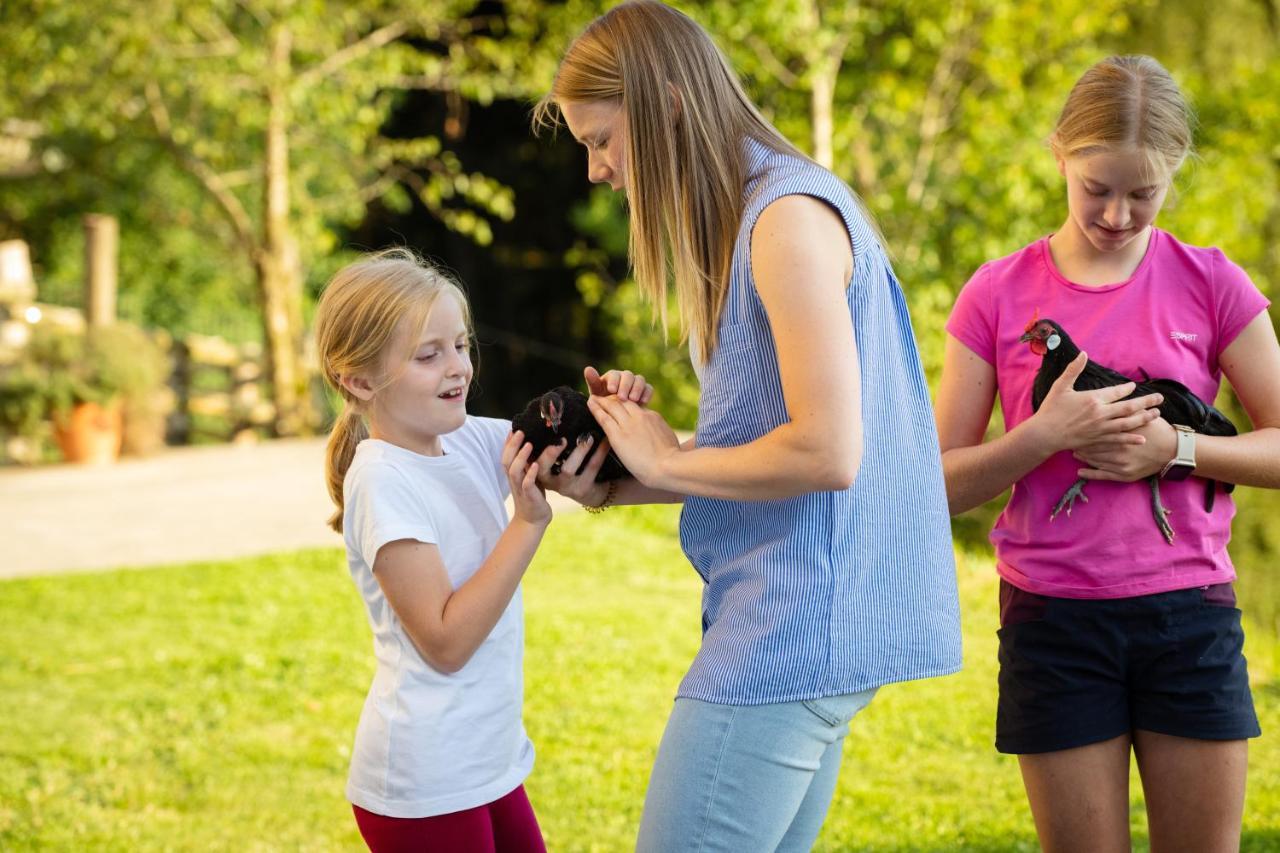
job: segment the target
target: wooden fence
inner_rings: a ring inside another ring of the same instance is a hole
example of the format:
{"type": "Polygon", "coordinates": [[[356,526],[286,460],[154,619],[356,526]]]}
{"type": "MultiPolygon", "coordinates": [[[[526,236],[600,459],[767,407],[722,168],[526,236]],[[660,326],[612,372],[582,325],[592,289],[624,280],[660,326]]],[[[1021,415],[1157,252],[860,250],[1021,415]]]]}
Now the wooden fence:
{"type": "MultiPolygon", "coordinates": [[[[158,404],[159,414],[165,418],[164,439],[170,444],[216,441],[243,441],[270,434],[276,416],[267,385],[263,345],[256,343],[235,344],[216,336],[193,334],[175,340],[163,331],[153,330],[151,334],[169,356],[172,367],[167,398],[158,404]]],[[[49,322],[75,331],[116,322],[118,224],[111,216],[89,215],[84,219],[86,271],[83,308],[36,303],[37,292],[28,247],[20,240],[0,242],[0,351],[7,347],[11,355],[23,348],[30,334],[27,322],[49,322]]],[[[315,386],[314,375],[308,385],[315,386]]]]}
{"type": "Polygon", "coordinates": [[[251,441],[269,430],[276,414],[264,383],[265,365],[262,345],[255,343],[234,344],[219,337],[193,334],[172,342],[170,349],[173,366],[170,385],[173,391],[173,411],[169,414],[168,443],[173,444],[214,441],[251,441]]]}

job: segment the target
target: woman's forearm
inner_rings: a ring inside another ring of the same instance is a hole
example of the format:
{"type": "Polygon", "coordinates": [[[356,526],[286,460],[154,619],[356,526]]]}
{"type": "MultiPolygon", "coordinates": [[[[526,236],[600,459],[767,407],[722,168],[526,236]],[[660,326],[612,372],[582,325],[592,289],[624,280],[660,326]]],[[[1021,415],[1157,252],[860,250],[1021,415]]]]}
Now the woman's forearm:
{"type": "Polygon", "coordinates": [[[781,499],[817,491],[843,490],[852,484],[861,461],[862,441],[860,424],[847,424],[842,435],[819,440],[805,434],[793,423],[786,423],[749,444],[725,448],[703,447],[682,449],[666,458],[650,485],[663,491],[714,498],[754,501],[781,499]]]}
{"type": "Polygon", "coordinates": [[[626,478],[618,481],[612,498],[608,499],[608,505],[633,505],[675,503],[681,503],[687,495],[648,486],[632,478],[626,478]]]}

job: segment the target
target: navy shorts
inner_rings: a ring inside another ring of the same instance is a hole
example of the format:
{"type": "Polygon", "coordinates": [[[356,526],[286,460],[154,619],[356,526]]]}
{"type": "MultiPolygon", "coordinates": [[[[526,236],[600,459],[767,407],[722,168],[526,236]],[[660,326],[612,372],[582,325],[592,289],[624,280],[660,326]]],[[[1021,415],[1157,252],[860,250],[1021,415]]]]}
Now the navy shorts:
{"type": "Polygon", "coordinates": [[[1105,741],[1140,729],[1174,736],[1211,740],[1235,740],[1260,735],[1242,650],[1244,637],[1231,583],[1120,599],[1068,599],[1043,596],[1023,591],[1002,580],[1000,589],[999,676],[996,747],[1002,753],[1021,754],[1049,752],[1105,741]]]}

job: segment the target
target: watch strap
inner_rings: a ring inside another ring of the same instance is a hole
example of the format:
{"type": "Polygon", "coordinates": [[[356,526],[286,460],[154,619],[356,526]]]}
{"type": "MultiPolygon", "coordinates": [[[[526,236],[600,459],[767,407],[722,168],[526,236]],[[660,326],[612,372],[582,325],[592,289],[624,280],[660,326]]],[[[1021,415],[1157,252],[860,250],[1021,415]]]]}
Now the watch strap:
{"type": "Polygon", "coordinates": [[[1195,441],[1196,433],[1190,428],[1184,425],[1174,424],[1177,437],[1177,443],[1175,455],[1162,469],[1159,476],[1163,479],[1174,480],[1181,480],[1187,478],[1196,467],[1195,452],[1195,441]]]}

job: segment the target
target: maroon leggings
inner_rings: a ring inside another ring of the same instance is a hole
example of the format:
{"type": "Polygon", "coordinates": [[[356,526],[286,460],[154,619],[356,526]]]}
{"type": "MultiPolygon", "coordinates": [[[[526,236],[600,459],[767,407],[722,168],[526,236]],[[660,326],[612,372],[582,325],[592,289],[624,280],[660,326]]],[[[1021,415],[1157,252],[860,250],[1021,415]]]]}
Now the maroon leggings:
{"type": "Polygon", "coordinates": [[[519,787],[492,803],[462,811],[422,818],[398,818],[382,816],[352,805],[360,832],[372,853],[545,853],[545,847],[535,815],[523,787],[519,787]]]}

